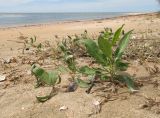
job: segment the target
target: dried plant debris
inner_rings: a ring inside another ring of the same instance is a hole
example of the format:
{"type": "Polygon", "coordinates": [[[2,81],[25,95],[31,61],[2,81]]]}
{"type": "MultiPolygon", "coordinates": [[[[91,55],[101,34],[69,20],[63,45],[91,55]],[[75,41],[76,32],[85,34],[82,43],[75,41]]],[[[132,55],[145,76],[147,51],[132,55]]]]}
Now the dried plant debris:
{"type": "Polygon", "coordinates": [[[160,72],[159,68],[157,67],[159,66],[154,65],[153,67],[147,66],[145,68],[149,73],[150,75],[154,75],[160,72]]]}
{"type": "Polygon", "coordinates": [[[100,113],[101,109],[101,104],[100,100],[95,100],[93,101],[94,109],[94,113],[96,114],[100,113]]]}
{"type": "Polygon", "coordinates": [[[128,46],[125,52],[125,57],[123,58],[130,59],[128,58],[136,60],[139,59],[143,62],[143,61],[154,62],[158,62],[156,63],[160,62],[160,39],[154,38],[156,39],[152,38],[154,39],[144,39],[143,38],[139,39],[131,40],[131,41],[128,46]]]}
{"type": "Polygon", "coordinates": [[[16,57],[9,57],[5,59],[4,58],[0,58],[1,59],[1,63],[4,64],[17,63],[17,61],[16,57]]]}
{"type": "Polygon", "coordinates": [[[145,95],[145,103],[141,105],[140,104],[140,109],[143,109],[150,110],[156,113],[157,114],[159,114],[160,113],[159,109],[160,111],[159,107],[160,109],[160,97],[153,98],[149,97],[146,97],[145,95]]]}

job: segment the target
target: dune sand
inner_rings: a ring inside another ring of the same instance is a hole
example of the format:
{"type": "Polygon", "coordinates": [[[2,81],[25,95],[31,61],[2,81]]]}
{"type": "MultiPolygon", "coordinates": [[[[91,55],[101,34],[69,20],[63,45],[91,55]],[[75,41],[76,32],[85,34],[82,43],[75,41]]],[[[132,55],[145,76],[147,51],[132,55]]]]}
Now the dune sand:
{"type": "MultiPolygon", "coordinates": [[[[96,98],[91,95],[86,94],[83,89],[79,89],[73,93],[60,93],[54,97],[50,100],[42,104],[36,102],[34,86],[33,80],[35,78],[26,74],[30,67],[26,65],[22,66],[17,64],[16,66],[20,66],[20,70],[26,72],[23,72],[25,76],[21,77],[16,81],[8,81],[0,82],[0,117],[3,118],[66,118],[85,118],[89,117],[98,118],[153,118],[159,118],[160,111],[149,110],[139,109],[140,105],[144,103],[146,99],[144,97],[140,97],[142,94],[149,97],[160,98],[160,88],[154,88],[152,84],[146,84],[140,89],[140,93],[135,95],[131,95],[127,93],[123,95],[117,100],[108,102],[103,106],[100,114],[95,114],[91,115],[93,111],[91,110],[92,106],[93,108],[92,101],[96,98]],[[65,105],[69,108],[65,111],[59,111],[59,108],[64,105],[65,105]],[[127,99],[123,99],[126,95],[127,99]]],[[[152,37],[155,37],[156,40],[160,40],[160,18],[159,14],[155,13],[150,13],[148,14],[141,14],[125,16],[107,19],[96,20],[80,21],[62,22],[50,24],[37,25],[16,27],[10,28],[0,28],[0,58],[6,59],[10,57],[17,57],[22,51],[23,43],[18,42],[23,42],[22,38],[18,38],[21,36],[28,37],[38,36],[37,37],[38,42],[42,42],[46,40],[51,40],[54,42],[56,34],[60,37],[65,37],[68,35],[80,34],[86,29],[92,35],[97,35],[103,28],[108,27],[113,28],[113,31],[125,23],[125,29],[126,31],[134,29],[134,34],[137,36],[142,33],[152,33],[152,37]]],[[[131,75],[136,72],[136,77],[142,78],[149,77],[151,78],[148,73],[142,65],[137,65],[133,61],[131,66],[128,71],[131,75]]],[[[0,67],[0,73],[6,73],[11,72],[12,68],[7,70],[3,70],[3,67],[0,67]]],[[[159,62],[155,64],[159,67],[159,62]]],[[[154,77],[154,79],[158,79],[158,77],[154,77]]],[[[127,90],[125,88],[122,92],[127,90]]],[[[151,65],[153,66],[153,62],[151,65]]],[[[158,108],[160,109],[160,106],[158,108]]]]}

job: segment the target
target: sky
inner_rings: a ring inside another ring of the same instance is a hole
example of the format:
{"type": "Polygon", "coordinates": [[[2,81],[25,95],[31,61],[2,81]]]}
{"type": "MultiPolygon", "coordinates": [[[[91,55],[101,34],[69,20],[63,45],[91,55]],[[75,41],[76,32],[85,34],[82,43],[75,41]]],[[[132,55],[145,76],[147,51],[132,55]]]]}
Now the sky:
{"type": "Polygon", "coordinates": [[[158,4],[158,1],[160,0],[0,0],[0,12],[148,12],[159,11],[160,9],[160,4],[158,4]]]}

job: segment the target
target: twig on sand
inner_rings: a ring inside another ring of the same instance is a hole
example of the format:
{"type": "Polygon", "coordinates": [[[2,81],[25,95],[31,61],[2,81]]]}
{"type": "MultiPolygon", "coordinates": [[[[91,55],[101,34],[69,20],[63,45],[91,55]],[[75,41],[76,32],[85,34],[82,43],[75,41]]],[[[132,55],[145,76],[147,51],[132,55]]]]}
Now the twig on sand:
{"type": "Polygon", "coordinates": [[[9,41],[19,43],[24,43],[24,41],[18,41],[10,40],[6,40],[9,41]]]}

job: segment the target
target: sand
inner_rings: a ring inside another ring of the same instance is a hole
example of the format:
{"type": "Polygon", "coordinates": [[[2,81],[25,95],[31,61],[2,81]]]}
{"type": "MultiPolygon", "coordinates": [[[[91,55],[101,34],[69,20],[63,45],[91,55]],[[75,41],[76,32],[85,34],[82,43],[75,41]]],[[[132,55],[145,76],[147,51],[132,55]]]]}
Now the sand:
{"type": "MultiPolygon", "coordinates": [[[[143,97],[138,97],[141,95],[156,98],[160,97],[160,88],[154,88],[152,84],[146,84],[140,89],[140,93],[136,95],[131,95],[127,93],[122,96],[127,96],[128,100],[123,100],[119,99],[115,101],[107,102],[102,108],[101,112],[98,114],[91,115],[93,111],[92,106],[93,108],[92,100],[96,99],[92,94],[87,95],[82,88],[73,93],[60,93],[54,97],[50,100],[42,104],[37,102],[35,97],[34,82],[33,83],[34,77],[32,76],[27,76],[25,77],[29,78],[26,83],[22,80],[20,80],[15,84],[8,82],[12,85],[4,88],[5,82],[0,82],[0,117],[3,118],[66,118],[85,118],[89,117],[98,118],[152,118],[159,118],[160,116],[153,110],[149,110],[139,109],[140,105],[144,104],[145,98],[143,97]],[[69,108],[65,111],[59,111],[59,108],[64,105],[69,108]]],[[[42,42],[46,40],[55,42],[55,35],[61,37],[65,37],[68,35],[81,34],[84,30],[88,31],[90,35],[95,36],[106,27],[110,27],[114,30],[121,26],[123,24],[125,24],[125,31],[133,29],[135,35],[148,32],[146,33],[152,32],[152,34],[156,39],[160,40],[160,19],[159,14],[155,13],[150,13],[148,14],[141,14],[125,16],[118,17],[107,19],[95,20],[79,21],[63,22],[48,24],[43,24],[27,26],[23,26],[8,28],[0,28],[0,58],[6,59],[12,57],[17,57],[22,51],[23,43],[16,43],[19,42],[23,42],[23,40],[19,38],[20,36],[31,37],[36,36],[38,42],[42,42]]],[[[133,61],[128,71],[131,75],[137,72],[136,78],[144,78],[149,76],[150,78],[155,80],[160,79],[159,75],[155,77],[150,77],[149,73],[145,70],[144,66],[136,65],[133,61]]],[[[28,65],[20,65],[21,69],[26,71],[31,67],[28,65]]],[[[0,74],[4,72],[1,66],[0,68],[0,74]]],[[[120,92],[127,91],[127,89],[122,89],[123,90],[120,92]]],[[[159,67],[159,63],[155,63],[159,67]]],[[[150,65],[153,66],[154,62],[150,65]]],[[[158,107],[160,111],[160,106],[158,106],[158,107]]]]}
{"type": "Polygon", "coordinates": [[[57,35],[63,37],[68,36],[66,35],[81,34],[86,28],[88,31],[88,32],[94,35],[101,31],[106,27],[110,27],[114,29],[118,28],[119,27],[123,24],[125,24],[125,28],[126,32],[128,30],[134,29],[134,32],[145,32],[149,30],[150,29],[152,29],[153,32],[158,32],[160,29],[160,21],[156,14],[150,14],[148,15],[136,15],[132,16],[132,15],[121,17],[113,18],[109,19],[97,20],[83,21],[67,22],[63,22],[52,24],[28,26],[17,27],[13,28],[6,28],[0,29],[0,57],[4,57],[11,56],[17,53],[17,49],[22,47],[21,46],[21,45],[17,43],[14,43],[14,41],[17,41],[20,34],[22,34],[27,37],[30,37],[37,36],[38,41],[50,40],[54,40],[54,36],[57,35]],[[12,47],[13,51],[11,52],[10,50],[12,47]]]}

